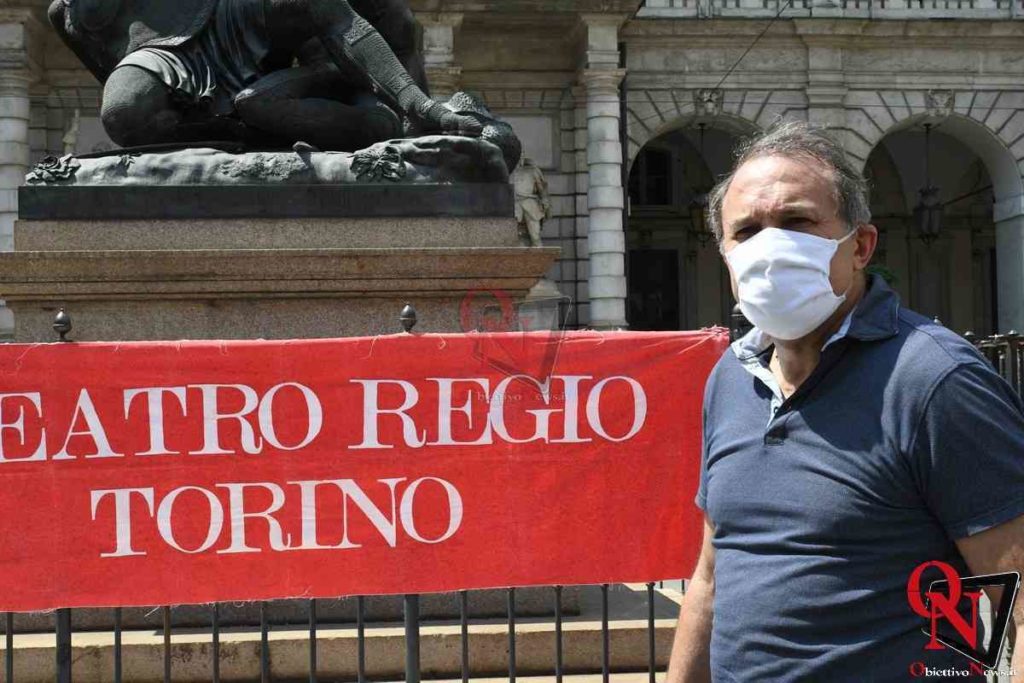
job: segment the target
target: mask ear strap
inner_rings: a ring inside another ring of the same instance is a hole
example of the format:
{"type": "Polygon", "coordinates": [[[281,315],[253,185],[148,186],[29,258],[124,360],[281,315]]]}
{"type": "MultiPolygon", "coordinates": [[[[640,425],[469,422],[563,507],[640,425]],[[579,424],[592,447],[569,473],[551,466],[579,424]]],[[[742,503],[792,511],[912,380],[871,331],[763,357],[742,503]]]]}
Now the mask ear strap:
{"type": "Polygon", "coordinates": [[[847,240],[853,235],[856,234],[859,228],[855,227],[842,238],[838,240],[838,244],[841,244],[847,240]]]}

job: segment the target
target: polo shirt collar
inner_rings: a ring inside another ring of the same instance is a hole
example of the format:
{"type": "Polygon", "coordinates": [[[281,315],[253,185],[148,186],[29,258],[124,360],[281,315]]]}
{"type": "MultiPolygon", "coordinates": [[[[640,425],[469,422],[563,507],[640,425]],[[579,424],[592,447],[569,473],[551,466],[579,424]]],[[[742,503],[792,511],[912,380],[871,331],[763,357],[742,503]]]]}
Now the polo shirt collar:
{"type": "MultiPolygon", "coordinates": [[[[838,332],[829,339],[824,347],[845,336],[864,341],[873,341],[889,338],[898,334],[899,297],[879,274],[872,273],[869,277],[867,290],[859,302],[847,316],[838,332]]],[[[772,344],[771,340],[759,329],[755,327],[749,332],[730,346],[740,361],[748,362],[764,353],[772,344]]]]}

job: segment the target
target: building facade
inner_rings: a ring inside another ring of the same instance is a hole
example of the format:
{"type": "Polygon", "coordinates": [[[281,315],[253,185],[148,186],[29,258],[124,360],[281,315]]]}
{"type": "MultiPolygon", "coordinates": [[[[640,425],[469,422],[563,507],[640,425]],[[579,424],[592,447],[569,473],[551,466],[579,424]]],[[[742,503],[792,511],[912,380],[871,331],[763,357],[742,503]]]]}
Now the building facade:
{"type": "MultiPolygon", "coordinates": [[[[519,132],[528,154],[546,173],[554,214],[544,225],[545,244],[562,247],[561,257],[549,276],[574,303],[570,326],[602,328],[687,329],[725,323],[733,303],[717,247],[704,228],[703,195],[729,166],[734,145],[743,137],[781,118],[807,120],[830,127],[872,182],[872,210],[881,235],[876,264],[893,282],[905,304],[956,329],[982,335],[1024,328],[1024,0],[410,0],[419,21],[432,91],[443,96],[461,88],[478,94],[519,132]]],[[[29,167],[45,155],[96,151],[111,147],[98,117],[101,88],[47,26],[43,0],[7,0],[0,3],[0,249],[11,249],[18,187],[29,167]]],[[[10,327],[9,316],[0,314],[0,328],[10,327]]]]}

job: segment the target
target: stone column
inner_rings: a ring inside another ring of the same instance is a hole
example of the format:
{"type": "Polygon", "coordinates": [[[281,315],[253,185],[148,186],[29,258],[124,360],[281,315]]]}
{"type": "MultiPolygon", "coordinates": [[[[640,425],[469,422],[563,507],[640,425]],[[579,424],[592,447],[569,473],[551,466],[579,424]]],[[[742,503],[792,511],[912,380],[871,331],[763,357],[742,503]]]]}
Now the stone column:
{"type": "MultiPolygon", "coordinates": [[[[29,92],[30,76],[28,72],[15,69],[0,69],[0,251],[13,251],[13,229],[17,214],[17,187],[23,183],[29,164],[29,92]]],[[[0,339],[13,334],[13,315],[0,299],[0,339]]]]}
{"type": "Polygon", "coordinates": [[[996,253],[998,325],[998,331],[1003,334],[1012,331],[1024,332],[1024,212],[1018,212],[1014,215],[1000,215],[997,206],[996,225],[996,253]]]}
{"type": "Polygon", "coordinates": [[[595,329],[626,328],[625,236],[623,223],[624,191],[622,184],[623,151],[620,128],[621,108],[620,86],[626,71],[619,66],[620,59],[618,31],[626,17],[618,15],[584,14],[581,19],[584,30],[585,55],[578,80],[586,100],[587,198],[588,285],[590,304],[590,326],[595,329]]]}
{"type": "Polygon", "coordinates": [[[424,29],[424,61],[432,95],[435,99],[444,100],[458,90],[462,69],[456,65],[454,47],[456,34],[463,20],[462,13],[423,13],[417,17],[424,29]]]}
{"type": "Polygon", "coordinates": [[[596,329],[626,328],[625,236],[623,223],[624,193],[622,182],[623,152],[620,135],[620,118],[621,108],[619,86],[624,76],[624,69],[587,69],[582,72],[580,81],[586,89],[587,133],[588,221],[590,326],[596,329]]]}

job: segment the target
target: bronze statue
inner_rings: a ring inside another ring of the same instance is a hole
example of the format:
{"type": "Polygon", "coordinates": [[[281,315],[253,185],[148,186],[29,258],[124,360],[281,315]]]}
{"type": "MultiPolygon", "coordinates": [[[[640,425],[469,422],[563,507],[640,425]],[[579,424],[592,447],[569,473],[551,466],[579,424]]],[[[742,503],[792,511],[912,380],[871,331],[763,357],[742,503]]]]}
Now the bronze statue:
{"type": "Polygon", "coordinates": [[[242,141],[259,148],[289,145],[299,141],[324,150],[355,150],[396,136],[438,132],[477,136],[487,123],[471,111],[459,112],[430,99],[417,43],[415,22],[405,0],[103,0],[54,0],[48,17],[66,43],[104,85],[101,118],[110,137],[122,146],[209,141],[242,141]]]}

